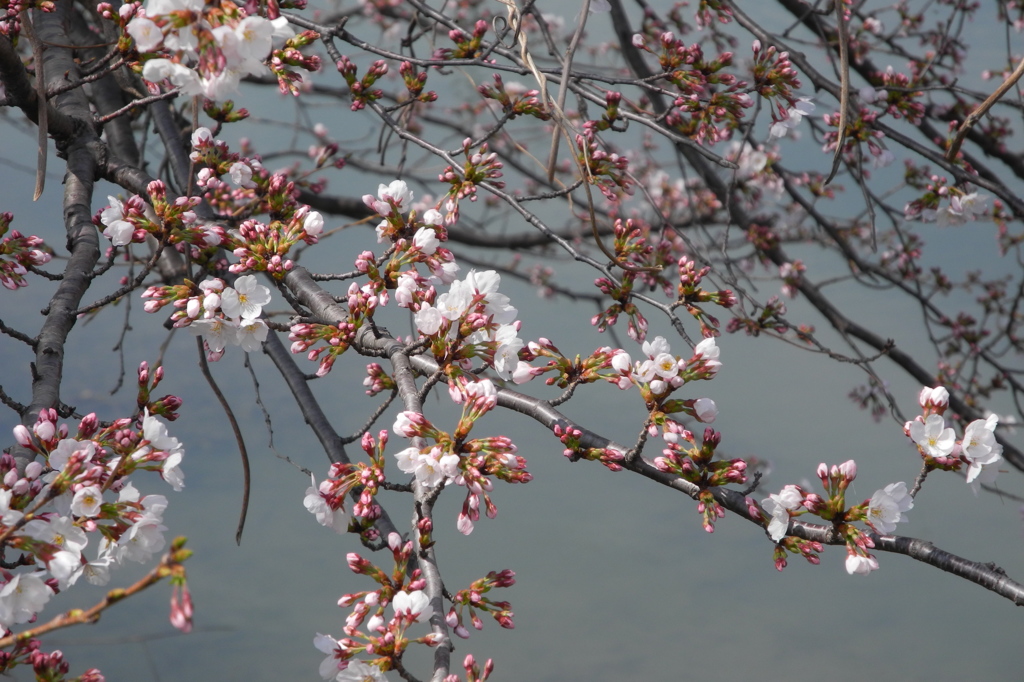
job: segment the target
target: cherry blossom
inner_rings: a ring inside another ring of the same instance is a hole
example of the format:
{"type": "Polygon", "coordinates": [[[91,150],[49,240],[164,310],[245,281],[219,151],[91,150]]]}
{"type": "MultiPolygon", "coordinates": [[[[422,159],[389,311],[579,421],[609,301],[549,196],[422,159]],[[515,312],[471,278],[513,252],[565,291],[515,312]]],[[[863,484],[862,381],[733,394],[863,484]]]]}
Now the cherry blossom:
{"type": "Polygon", "coordinates": [[[100,511],[100,507],[103,501],[102,497],[102,493],[99,486],[92,485],[81,488],[76,492],[71,506],[71,510],[76,516],[93,517],[97,516],[100,511]]]}
{"type": "Polygon", "coordinates": [[[998,423],[998,416],[993,414],[986,418],[973,421],[966,427],[961,445],[961,453],[967,459],[969,466],[966,475],[966,483],[971,483],[977,479],[984,469],[992,467],[1002,459],[1002,446],[995,439],[995,429],[998,423]]]}
{"type": "Polygon", "coordinates": [[[877,559],[872,556],[864,556],[852,553],[847,556],[845,563],[845,568],[850,575],[858,574],[859,575],[866,575],[873,571],[878,570],[879,566],[877,559]]]}
{"type": "Polygon", "coordinates": [[[386,682],[387,679],[379,668],[358,660],[352,660],[345,669],[340,671],[334,679],[338,682],[386,682]]]}
{"type": "Polygon", "coordinates": [[[952,428],[945,428],[945,421],[941,415],[933,414],[928,416],[924,422],[916,420],[910,423],[909,429],[912,440],[917,444],[924,454],[934,457],[945,457],[951,453],[955,444],[955,434],[952,428]]]}
{"type": "Polygon", "coordinates": [[[906,485],[903,481],[888,485],[884,489],[876,491],[870,499],[867,511],[867,521],[879,534],[889,534],[895,531],[897,523],[907,521],[901,516],[913,507],[913,499],[909,496],[906,485]]]}
{"type": "Polygon", "coordinates": [[[233,318],[253,319],[259,317],[262,311],[262,307],[271,302],[271,296],[269,288],[259,284],[255,276],[251,275],[244,275],[236,279],[233,287],[226,287],[221,294],[221,306],[227,316],[233,318]]]}
{"type": "Polygon", "coordinates": [[[28,622],[40,611],[54,594],[53,590],[42,580],[40,573],[20,573],[14,575],[0,590],[0,626],[9,629],[11,625],[28,622]]]}

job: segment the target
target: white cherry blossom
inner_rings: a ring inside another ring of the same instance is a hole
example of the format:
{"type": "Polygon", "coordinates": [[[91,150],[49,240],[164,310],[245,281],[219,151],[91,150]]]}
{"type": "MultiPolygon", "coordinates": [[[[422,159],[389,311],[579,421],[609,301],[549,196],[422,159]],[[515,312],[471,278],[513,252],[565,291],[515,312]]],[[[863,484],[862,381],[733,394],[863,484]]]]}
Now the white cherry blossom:
{"type": "Polygon", "coordinates": [[[897,523],[907,521],[901,516],[913,507],[913,500],[908,493],[906,483],[898,482],[889,485],[882,489],[875,492],[869,501],[867,522],[880,534],[891,534],[895,529],[897,523]]]}

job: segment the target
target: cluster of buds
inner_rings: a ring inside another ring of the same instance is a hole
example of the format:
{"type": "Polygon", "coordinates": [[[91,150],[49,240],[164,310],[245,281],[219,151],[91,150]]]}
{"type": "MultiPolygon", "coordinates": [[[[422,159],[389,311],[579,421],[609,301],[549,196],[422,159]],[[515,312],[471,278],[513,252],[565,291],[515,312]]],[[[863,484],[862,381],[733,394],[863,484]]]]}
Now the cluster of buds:
{"type": "Polygon", "coordinates": [[[487,182],[499,189],[505,186],[505,182],[495,179],[502,177],[503,164],[499,161],[495,152],[489,152],[488,146],[486,142],[482,144],[477,152],[470,152],[471,138],[465,138],[462,144],[465,160],[461,172],[455,170],[452,166],[448,166],[438,177],[440,181],[450,183],[452,187],[448,193],[450,199],[457,202],[467,198],[471,201],[477,201],[477,183],[487,182]]]}
{"type": "Polygon", "coordinates": [[[911,89],[917,79],[895,71],[891,65],[884,72],[875,74],[875,78],[881,86],[884,97],[875,98],[875,103],[885,107],[885,112],[897,119],[906,118],[908,122],[914,125],[918,125],[924,117],[925,109],[924,105],[917,100],[923,96],[924,92],[911,89]]]}
{"type": "Polygon", "coordinates": [[[777,122],[788,117],[788,109],[796,105],[797,99],[795,92],[801,84],[789,58],[789,52],[779,52],[773,44],[762,50],[761,40],[754,40],[752,45],[754,60],[752,65],[753,79],[753,87],[760,96],[770,100],[775,99],[775,105],[771,110],[772,120],[777,122]]]}
{"type": "Polygon", "coordinates": [[[535,89],[527,89],[519,83],[510,83],[506,86],[499,74],[493,74],[494,85],[483,84],[477,87],[478,92],[484,97],[495,101],[501,105],[501,110],[510,120],[522,115],[529,115],[541,120],[549,120],[551,115],[548,109],[541,101],[539,91],[535,89]]]}
{"type": "Polygon", "coordinates": [[[200,127],[193,133],[191,138],[193,150],[190,155],[191,160],[201,167],[196,177],[196,185],[205,191],[204,198],[221,213],[233,214],[241,207],[250,207],[260,194],[267,193],[270,175],[258,158],[250,158],[231,151],[226,143],[213,137],[213,133],[208,128],[200,127]],[[230,182],[221,181],[222,176],[227,176],[230,182]]]}
{"type": "Polygon", "coordinates": [[[408,61],[404,61],[400,66],[399,70],[409,94],[410,99],[425,102],[434,102],[437,98],[437,94],[433,91],[423,92],[427,77],[427,72],[417,72],[414,65],[408,61]]]}
{"type": "Polygon", "coordinates": [[[548,372],[552,374],[544,381],[548,385],[555,385],[564,389],[572,385],[592,383],[601,379],[619,385],[621,373],[613,367],[613,358],[622,351],[607,346],[596,349],[591,355],[581,359],[578,355],[572,360],[564,356],[550,340],[542,337],[536,341],[529,342],[524,350],[520,352],[520,361],[512,376],[514,383],[521,384],[548,372]],[[528,363],[539,357],[551,358],[544,367],[535,367],[528,363]]]}
{"type": "Polygon", "coordinates": [[[4,237],[0,243],[0,285],[12,290],[28,285],[24,277],[27,272],[27,267],[43,265],[51,260],[52,256],[41,238],[36,236],[26,236],[15,230],[6,236],[14,214],[6,212],[0,214],[0,237],[4,237]]]}
{"type": "Polygon", "coordinates": [[[597,327],[599,332],[603,332],[610,326],[614,326],[618,320],[619,314],[625,314],[628,320],[627,325],[627,333],[629,337],[637,341],[642,341],[646,338],[648,323],[641,311],[632,301],[632,289],[637,275],[632,271],[625,271],[620,282],[616,282],[608,278],[603,277],[595,280],[595,284],[601,292],[612,299],[613,303],[607,308],[591,318],[591,324],[597,327]]]}
{"type": "Polygon", "coordinates": [[[485,682],[493,672],[494,668],[494,664],[492,659],[487,659],[482,672],[475,658],[472,654],[468,654],[464,660],[463,665],[467,675],[466,682],[485,682]]]}
{"type": "Polygon", "coordinates": [[[696,263],[684,255],[678,260],[679,278],[677,289],[678,296],[677,303],[684,306],[689,313],[700,323],[702,336],[711,337],[718,333],[719,322],[717,318],[706,312],[699,304],[710,303],[729,309],[736,305],[737,298],[734,292],[728,289],[713,291],[705,290],[701,285],[703,279],[710,271],[710,266],[705,266],[698,269],[696,263]]]}
{"type": "Polygon", "coordinates": [[[494,488],[489,476],[493,476],[508,483],[528,483],[533,477],[526,469],[527,462],[525,458],[516,454],[517,448],[510,438],[502,435],[475,439],[466,442],[461,449],[463,456],[460,463],[461,475],[455,478],[455,483],[467,487],[467,494],[457,521],[457,527],[464,535],[472,533],[474,522],[479,519],[479,508],[482,499],[487,517],[494,519],[499,511],[487,493],[494,488]]]}
{"type": "Polygon", "coordinates": [[[584,123],[584,129],[599,132],[611,129],[621,132],[621,130],[613,127],[619,119],[619,109],[622,97],[621,93],[612,91],[605,92],[606,106],[605,110],[600,120],[589,120],[584,123]]]}
{"type": "MultiPolygon", "coordinates": [[[[232,152],[226,144],[214,138],[208,129],[200,128],[192,136],[193,147],[192,160],[203,166],[197,173],[197,186],[204,190],[203,197],[214,209],[226,216],[234,216],[244,211],[246,215],[269,213],[284,226],[273,226],[280,234],[280,239],[290,246],[299,238],[312,245],[323,228],[323,217],[295,201],[296,187],[287,170],[271,173],[265,169],[258,157],[251,157],[232,152]]],[[[316,163],[321,168],[337,151],[336,144],[317,147],[316,163]]],[[[343,165],[343,160],[336,160],[335,165],[343,165]]]]}
{"type": "MultiPolygon", "coordinates": [[[[875,123],[878,117],[878,112],[862,107],[851,116],[846,123],[843,152],[847,157],[850,163],[857,163],[856,151],[859,144],[866,143],[869,151],[873,158],[873,165],[878,168],[887,165],[894,159],[893,155],[884,148],[880,142],[884,137],[884,133],[876,128],[875,123]]],[[[839,141],[840,133],[838,129],[840,122],[840,112],[823,114],[823,120],[826,125],[836,129],[826,132],[824,139],[823,151],[834,151],[839,141]]]]}
{"type": "Polygon", "coordinates": [[[594,448],[583,447],[581,442],[583,434],[579,428],[554,424],[553,432],[563,445],[563,455],[571,461],[577,461],[581,459],[598,462],[614,473],[621,471],[627,455],[614,447],[594,448]]]}
{"type": "Polygon", "coordinates": [[[712,93],[706,101],[695,94],[684,95],[676,98],[673,103],[673,107],[665,117],[665,123],[679,132],[699,143],[712,145],[729,139],[740,124],[743,114],[742,110],[753,106],[753,100],[745,93],[736,90],[746,83],[741,82],[726,90],[712,93]]]}
{"type": "Polygon", "coordinates": [[[457,46],[453,48],[440,48],[435,51],[433,58],[446,60],[461,59],[474,59],[479,55],[482,49],[482,42],[489,26],[488,22],[481,19],[475,23],[472,36],[458,28],[450,30],[448,34],[449,38],[457,46]]]}
{"type": "Polygon", "coordinates": [[[674,420],[665,420],[663,437],[666,445],[661,456],[655,458],[654,465],[661,471],[677,475],[699,487],[698,511],[702,516],[704,529],[708,532],[714,532],[714,521],[724,517],[724,509],[715,499],[711,489],[730,484],[741,484],[747,481],[746,471],[747,463],[742,459],[714,460],[715,451],[721,441],[721,433],[709,428],[705,429],[701,446],[697,447],[694,434],[674,420]]]}
{"type": "Polygon", "coordinates": [[[299,95],[303,81],[301,74],[293,69],[314,73],[321,71],[322,63],[320,56],[303,54],[299,49],[314,43],[320,36],[315,31],[305,30],[288,39],[282,47],[272,51],[268,65],[272,74],[278,79],[279,89],[282,94],[299,95]]]}
{"type": "Polygon", "coordinates": [[[711,27],[715,21],[723,24],[730,23],[733,17],[732,10],[728,2],[721,0],[699,0],[695,14],[695,22],[698,28],[704,28],[711,27]]]}
{"type": "Polygon", "coordinates": [[[292,221],[286,224],[275,220],[268,225],[253,218],[243,222],[232,236],[233,254],[240,260],[229,267],[229,271],[238,274],[250,271],[265,271],[280,280],[294,267],[294,261],[285,257],[294,244],[306,237],[301,221],[292,221]]]}
{"type": "Polygon", "coordinates": [[[170,421],[176,420],[179,415],[174,411],[182,405],[182,399],[172,395],[166,395],[155,401],[150,400],[151,394],[163,379],[163,366],[159,366],[151,373],[147,361],[140,364],[137,375],[138,383],[138,390],[137,405],[140,412],[147,411],[151,414],[160,416],[170,421]]]}
{"type": "Polygon", "coordinates": [[[656,250],[648,238],[649,232],[649,225],[644,221],[632,218],[624,220],[620,218],[613,223],[613,233],[614,237],[613,248],[616,257],[620,262],[627,259],[642,265],[649,265],[651,255],[656,250]]]}
{"type": "Polygon", "coordinates": [[[630,196],[633,191],[633,181],[628,173],[629,161],[627,157],[599,149],[593,129],[588,129],[581,135],[576,136],[577,159],[580,165],[586,169],[586,181],[595,185],[609,201],[615,202],[619,200],[618,191],[630,196]]]}
{"type": "Polygon", "coordinates": [[[342,56],[337,62],[336,67],[349,86],[352,99],[351,110],[356,111],[363,109],[367,103],[373,102],[383,97],[383,90],[372,88],[376,81],[388,72],[388,64],[382,60],[375,61],[367,70],[362,79],[357,79],[357,66],[346,56],[342,56]]]}
{"type": "Polygon", "coordinates": [[[476,612],[481,611],[490,614],[503,628],[514,629],[513,614],[510,603],[505,601],[493,601],[483,596],[493,589],[510,587],[515,584],[515,573],[508,569],[498,572],[490,571],[486,577],[472,582],[469,588],[458,591],[452,598],[452,606],[446,616],[446,621],[456,635],[464,639],[469,639],[469,632],[464,623],[464,612],[468,612],[470,622],[476,630],[482,630],[484,624],[476,612]]]}
{"type": "Polygon", "coordinates": [[[393,378],[385,372],[382,366],[378,363],[371,363],[367,365],[367,375],[362,384],[367,387],[366,394],[370,396],[376,395],[386,390],[390,391],[396,389],[397,385],[393,378]]]}
{"type": "Polygon", "coordinates": [[[319,341],[325,342],[326,346],[310,350],[307,357],[311,361],[319,361],[319,365],[315,375],[322,377],[329,373],[336,359],[348,349],[352,342],[358,329],[355,323],[347,322],[340,322],[338,326],[306,323],[298,323],[291,326],[289,336],[291,342],[291,353],[300,353],[306,351],[319,341]]]}
{"type": "Polygon", "coordinates": [[[773,295],[768,300],[757,317],[750,317],[743,315],[732,318],[726,326],[726,330],[730,333],[734,333],[742,329],[750,336],[757,336],[763,331],[768,331],[783,335],[791,328],[780,318],[788,312],[785,303],[777,296],[773,295]]]}
{"type": "Polygon", "coordinates": [[[820,565],[820,554],[824,548],[820,542],[807,540],[793,536],[786,536],[774,546],[773,559],[777,571],[781,571],[788,565],[787,554],[801,555],[811,565],[820,565]]]}
{"type": "Polygon", "coordinates": [[[924,271],[921,265],[924,243],[920,236],[907,230],[898,242],[894,243],[881,254],[880,263],[906,280],[917,280],[924,271]]]}

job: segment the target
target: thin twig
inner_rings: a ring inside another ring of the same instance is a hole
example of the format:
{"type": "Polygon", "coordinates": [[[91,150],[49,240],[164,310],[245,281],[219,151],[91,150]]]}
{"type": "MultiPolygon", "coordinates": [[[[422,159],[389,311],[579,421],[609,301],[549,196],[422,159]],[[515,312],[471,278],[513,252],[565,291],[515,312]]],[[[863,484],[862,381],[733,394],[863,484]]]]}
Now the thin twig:
{"type": "Polygon", "coordinates": [[[203,344],[203,340],[201,336],[196,339],[200,359],[199,364],[201,371],[220,403],[231,425],[238,446],[243,468],[243,495],[242,506],[236,534],[236,543],[240,544],[248,509],[250,493],[250,470],[248,454],[240,428],[229,404],[210,371],[203,344]]]}

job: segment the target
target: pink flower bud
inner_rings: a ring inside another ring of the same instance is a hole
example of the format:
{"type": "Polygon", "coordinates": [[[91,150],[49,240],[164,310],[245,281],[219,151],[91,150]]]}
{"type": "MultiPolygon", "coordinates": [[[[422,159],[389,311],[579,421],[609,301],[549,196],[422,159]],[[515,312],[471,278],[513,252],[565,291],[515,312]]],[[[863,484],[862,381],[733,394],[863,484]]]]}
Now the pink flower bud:
{"type": "Polygon", "coordinates": [[[18,444],[24,447],[30,445],[32,441],[31,437],[31,433],[26,426],[19,424],[13,428],[13,434],[18,444]]]}
{"type": "Polygon", "coordinates": [[[33,429],[36,435],[42,440],[47,441],[53,438],[55,434],[55,424],[51,421],[39,421],[34,425],[33,429]]]}

